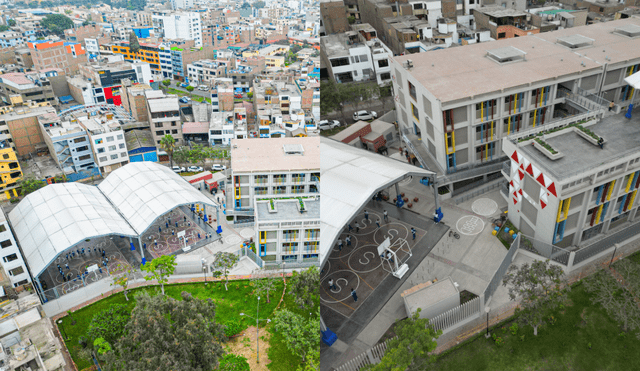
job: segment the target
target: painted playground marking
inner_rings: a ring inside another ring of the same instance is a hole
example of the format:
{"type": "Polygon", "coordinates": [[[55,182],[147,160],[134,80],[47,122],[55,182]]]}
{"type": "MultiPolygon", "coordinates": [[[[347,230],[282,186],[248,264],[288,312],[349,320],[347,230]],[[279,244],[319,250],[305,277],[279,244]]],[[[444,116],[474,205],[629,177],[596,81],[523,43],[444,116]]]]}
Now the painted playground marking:
{"type": "Polygon", "coordinates": [[[254,236],[255,234],[254,230],[249,228],[245,228],[240,231],[240,235],[245,238],[250,238],[254,236]]]}
{"type": "MultiPolygon", "coordinates": [[[[349,289],[353,287],[348,285],[350,281],[343,277],[338,277],[340,278],[336,278],[334,283],[337,289],[329,289],[328,284],[328,279],[323,280],[323,285],[325,289],[325,293],[328,289],[328,294],[333,296],[342,292],[343,286],[346,290],[347,296],[342,299],[338,300],[327,300],[320,297],[320,300],[326,303],[331,304],[342,302],[347,299],[351,298],[351,293],[349,289]]],[[[343,272],[347,272],[353,274],[357,280],[355,287],[356,293],[359,287],[360,281],[359,276],[352,271],[348,270],[342,270],[330,273],[328,276],[332,276],[338,273],[343,272]]]]}
{"type": "Polygon", "coordinates": [[[476,235],[483,231],[485,225],[483,221],[479,218],[475,216],[463,216],[456,222],[456,227],[459,232],[464,235],[476,235]]]}
{"type": "Polygon", "coordinates": [[[237,244],[239,244],[242,240],[239,236],[235,235],[228,235],[228,236],[224,238],[225,243],[232,245],[237,244]]]}
{"type": "Polygon", "coordinates": [[[493,200],[488,198],[482,198],[473,202],[472,207],[472,211],[478,215],[487,216],[494,214],[497,211],[498,207],[497,203],[493,200]]]}
{"type": "Polygon", "coordinates": [[[374,251],[367,251],[363,253],[361,257],[357,258],[357,262],[361,265],[366,266],[372,263],[376,263],[378,260],[380,263],[376,265],[371,269],[367,270],[359,270],[354,268],[351,264],[351,259],[354,255],[350,256],[347,262],[349,268],[355,272],[363,274],[371,272],[375,270],[381,266],[382,262],[380,258],[377,254],[377,251],[373,252],[378,248],[374,245],[366,245],[359,247],[353,251],[361,250],[367,247],[373,247],[374,251]]]}
{"type": "Polygon", "coordinates": [[[383,225],[380,229],[376,230],[374,236],[374,242],[379,245],[383,242],[386,237],[390,237],[392,243],[394,239],[398,238],[408,238],[409,232],[408,228],[404,225],[399,223],[388,223],[383,225]],[[389,227],[394,226],[393,228],[388,228],[386,232],[382,229],[385,227],[389,227]],[[379,233],[379,231],[381,235],[381,239],[379,242],[377,237],[379,233]],[[401,236],[404,231],[404,237],[401,236]]]}

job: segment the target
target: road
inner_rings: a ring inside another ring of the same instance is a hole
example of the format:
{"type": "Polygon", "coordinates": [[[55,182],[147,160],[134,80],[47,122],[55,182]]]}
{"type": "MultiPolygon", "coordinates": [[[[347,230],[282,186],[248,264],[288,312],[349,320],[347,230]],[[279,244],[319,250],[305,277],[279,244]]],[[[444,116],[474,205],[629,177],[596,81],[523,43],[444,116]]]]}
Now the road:
{"type": "Polygon", "coordinates": [[[337,113],[327,115],[323,115],[321,119],[334,119],[338,120],[342,123],[346,123],[349,125],[355,122],[352,118],[354,112],[362,110],[375,111],[379,118],[394,107],[389,103],[384,105],[378,101],[374,101],[368,104],[362,103],[356,108],[351,105],[345,105],[344,111],[344,118],[339,110],[337,113]],[[387,108],[386,112],[383,108],[387,108]]]}

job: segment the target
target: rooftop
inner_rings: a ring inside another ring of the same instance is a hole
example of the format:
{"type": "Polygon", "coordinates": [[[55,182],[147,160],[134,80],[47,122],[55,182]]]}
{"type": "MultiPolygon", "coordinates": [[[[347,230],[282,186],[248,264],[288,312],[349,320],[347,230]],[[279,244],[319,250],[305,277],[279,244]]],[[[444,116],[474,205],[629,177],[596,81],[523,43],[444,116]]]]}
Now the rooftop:
{"type": "Polygon", "coordinates": [[[207,134],[209,129],[209,122],[184,122],[182,128],[183,135],[184,134],[207,134]]]}
{"type": "Polygon", "coordinates": [[[235,173],[253,172],[291,171],[296,170],[312,170],[319,171],[320,167],[320,142],[319,138],[271,138],[267,140],[241,139],[231,140],[231,167],[235,173]],[[304,152],[302,155],[285,153],[284,146],[291,144],[297,144],[302,145],[304,152]]]}
{"type": "Polygon", "coordinates": [[[553,162],[538,150],[530,145],[518,147],[518,151],[522,153],[525,158],[529,159],[536,165],[540,165],[544,174],[557,181],[615,161],[634,153],[640,153],[638,138],[640,138],[640,115],[636,112],[631,122],[622,114],[608,117],[593,125],[587,126],[589,130],[606,139],[603,149],[589,143],[572,130],[568,129],[561,131],[566,133],[553,137],[548,137],[545,141],[553,148],[565,156],[553,162]]]}
{"type": "Polygon", "coordinates": [[[306,212],[300,212],[297,206],[299,202],[297,198],[293,199],[288,199],[274,200],[277,212],[269,212],[270,207],[269,202],[256,202],[256,222],[273,221],[284,221],[297,220],[295,221],[320,219],[320,202],[319,198],[312,197],[314,198],[303,198],[303,201],[307,210],[306,212]]]}
{"type": "Polygon", "coordinates": [[[484,43],[469,45],[462,48],[451,48],[404,56],[394,57],[395,61],[403,65],[406,60],[412,60],[414,67],[410,70],[410,75],[433,94],[436,99],[444,103],[477,97],[481,95],[519,87],[572,74],[602,69],[605,64],[612,65],[634,59],[640,58],[640,39],[635,39],[613,33],[615,29],[628,25],[640,25],[640,18],[629,18],[620,20],[542,33],[523,37],[498,40],[488,44],[484,43]],[[496,49],[510,46],[526,53],[526,60],[517,63],[499,64],[486,57],[488,49],[496,49]],[[594,40],[591,45],[577,51],[556,43],[557,39],[577,34],[594,40]]]}
{"type": "Polygon", "coordinates": [[[132,151],[140,148],[147,147],[156,147],[155,143],[152,136],[150,129],[145,129],[141,130],[131,130],[124,133],[127,149],[128,151],[132,151]]]}
{"type": "Polygon", "coordinates": [[[484,7],[474,8],[475,11],[497,18],[504,17],[513,17],[526,16],[528,13],[520,11],[514,9],[504,8],[501,6],[496,6],[494,7],[484,7]]]}

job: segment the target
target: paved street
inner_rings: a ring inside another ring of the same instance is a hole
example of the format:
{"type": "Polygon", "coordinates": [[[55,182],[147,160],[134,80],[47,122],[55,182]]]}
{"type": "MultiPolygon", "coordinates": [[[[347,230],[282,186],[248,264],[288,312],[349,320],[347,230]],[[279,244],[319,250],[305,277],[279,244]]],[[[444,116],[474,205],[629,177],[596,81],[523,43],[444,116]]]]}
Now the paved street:
{"type": "Polygon", "coordinates": [[[336,119],[344,124],[345,122],[349,125],[355,122],[352,118],[354,112],[362,110],[375,111],[379,117],[394,108],[392,104],[389,100],[386,104],[382,104],[378,99],[373,101],[360,103],[357,108],[351,105],[346,105],[344,109],[344,117],[340,111],[327,115],[323,115],[321,119],[336,119]]]}

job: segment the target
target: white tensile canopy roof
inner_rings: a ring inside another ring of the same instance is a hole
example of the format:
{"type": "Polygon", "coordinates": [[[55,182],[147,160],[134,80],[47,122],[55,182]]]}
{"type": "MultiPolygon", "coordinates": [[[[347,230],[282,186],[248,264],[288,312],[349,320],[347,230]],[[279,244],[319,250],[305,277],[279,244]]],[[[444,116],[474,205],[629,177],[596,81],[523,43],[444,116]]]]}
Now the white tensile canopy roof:
{"type": "Polygon", "coordinates": [[[167,167],[151,162],[135,162],[113,171],[98,187],[114,206],[129,223],[139,236],[160,216],[179,206],[194,203],[201,203],[215,207],[212,201],[180,176],[167,167]]]}
{"type": "Polygon", "coordinates": [[[637,72],[629,76],[624,79],[626,83],[630,85],[635,89],[639,89],[640,87],[640,72],[637,72]]]}
{"type": "Polygon", "coordinates": [[[19,242],[32,273],[37,277],[61,254],[70,247],[86,239],[109,235],[120,235],[137,238],[160,216],[179,206],[194,203],[206,204],[212,207],[216,207],[214,203],[180,176],[167,167],[151,162],[135,162],[115,170],[98,187],[75,183],[51,184],[26,196],[8,215],[16,237],[19,242]]]}
{"type": "Polygon", "coordinates": [[[97,187],[75,183],[51,184],[28,195],[8,214],[13,230],[33,274],[37,276],[53,261],[68,248],[86,239],[99,236],[115,234],[135,237],[136,233],[104,196],[97,187]]]}
{"type": "Polygon", "coordinates": [[[329,139],[322,138],[321,143],[321,228],[320,260],[322,266],[329,255],[331,249],[345,225],[370,201],[375,193],[392,185],[410,175],[425,176],[435,174],[430,171],[372,152],[329,139]]]}

